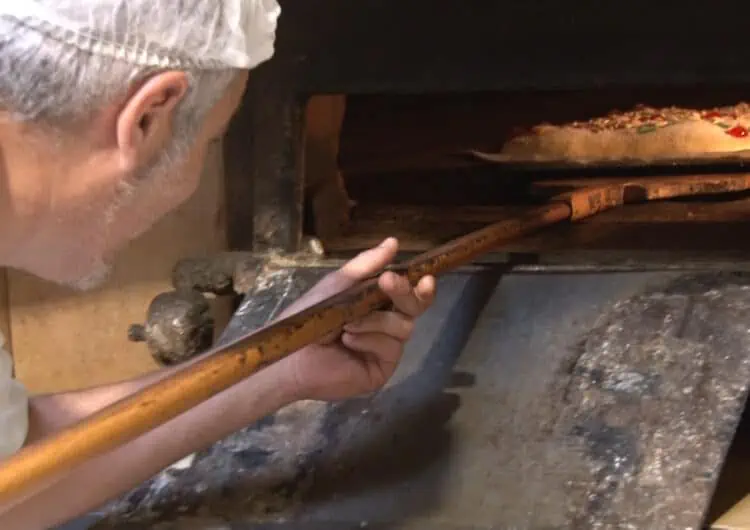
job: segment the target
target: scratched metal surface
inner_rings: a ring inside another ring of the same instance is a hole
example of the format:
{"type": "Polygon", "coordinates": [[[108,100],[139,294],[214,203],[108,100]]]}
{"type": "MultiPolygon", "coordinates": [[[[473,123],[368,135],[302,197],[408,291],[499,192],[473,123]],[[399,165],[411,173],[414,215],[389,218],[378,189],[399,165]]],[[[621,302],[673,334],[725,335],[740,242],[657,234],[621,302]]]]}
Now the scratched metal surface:
{"type": "MultiPolygon", "coordinates": [[[[440,299],[419,326],[396,378],[378,395],[333,406],[303,402],[216,445],[184,469],[170,469],[106,509],[95,528],[331,529],[380,528],[455,530],[502,528],[698,528],[737,422],[750,379],[750,281],[746,277],[711,274],[699,276],[676,273],[629,273],[593,275],[452,275],[440,280],[440,299]]],[[[244,305],[232,323],[234,332],[269,312],[261,296],[244,305]]],[[[265,301],[276,307],[279,292],[294,294],[310,283],[281,276],[265,301]]]]}

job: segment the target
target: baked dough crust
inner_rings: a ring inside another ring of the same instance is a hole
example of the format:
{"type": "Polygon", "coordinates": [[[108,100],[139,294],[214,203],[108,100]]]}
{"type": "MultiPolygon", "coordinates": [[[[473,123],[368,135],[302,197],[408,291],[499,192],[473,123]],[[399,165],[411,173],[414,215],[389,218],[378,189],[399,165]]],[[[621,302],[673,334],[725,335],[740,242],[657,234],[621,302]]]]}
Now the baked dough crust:
{"type": "Polygon", "coordinates": [[[615,112],[586,121],[557,125],[544,124],[534,127],[527,133],[519,135],[506,142],[498,153],[473,152],[481,159],[498,162],[566,162],[589,163],[622,161],[657,162],[661,160],[731,156],[750,157],[750,105],[743,103],[734,106],[702,110],[672,107],[659,109],[641,106],[627,112],[615,112]]]}

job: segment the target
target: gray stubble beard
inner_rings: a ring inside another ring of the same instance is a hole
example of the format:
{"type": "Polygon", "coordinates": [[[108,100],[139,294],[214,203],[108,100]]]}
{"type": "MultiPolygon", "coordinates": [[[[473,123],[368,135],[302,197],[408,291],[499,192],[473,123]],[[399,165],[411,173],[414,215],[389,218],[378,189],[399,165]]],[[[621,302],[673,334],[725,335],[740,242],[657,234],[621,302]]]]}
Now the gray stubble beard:
{"type": "MultiPolygon", "coordinates": [[[[117,219],[117,212],[137,199],[138,186],[142,183],[166,177],[176,167],[186,159],[191,145],[189,138],[195,136],[183,130],[174,137],[171,144],[161,153],[156,161],[149,166],[141,170],[136,176],[122,181],[118,184],[115,197],[106,210],[104,216],[103,239],[107,240],[108,232],[117,219]]],[[[87,292],[103,286],[111,277],[115,266],[103,257],[97,257],[86,274],[63,284],[79,292],[87,292]]]]}

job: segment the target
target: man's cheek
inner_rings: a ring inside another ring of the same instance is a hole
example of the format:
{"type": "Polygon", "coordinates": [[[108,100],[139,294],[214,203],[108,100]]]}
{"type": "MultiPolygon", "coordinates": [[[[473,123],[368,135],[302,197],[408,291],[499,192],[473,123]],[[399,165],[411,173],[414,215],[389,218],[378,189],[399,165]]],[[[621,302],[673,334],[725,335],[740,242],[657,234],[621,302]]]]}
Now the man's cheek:
{"type": "Polygon", "coordinates": [[[131,209],[123,216],[123,221],[130,231],[129,238],[138,237],[148,230],[161,219],[171,213],[187,201],[194,193],[197,188],[198,180],[183,179],[171,179],[145,186],[137,193],[131,209]]]}
{"type": "Polygon", "coordinates": [[[200,158],[195,151],[187,162],[177,166],[167,173],[151,176],[142,180],[135,188],[129,198],[127,206],[122,208],[116,216],[117,220],[110,232],[112,236],[110,244],[115,252],[123,246],[147,232],[158,222],[186,202],[196,191],[200,183],[201,167],[195,163],[200,158]]]}
{"type": "Polygon", "coordinates": [[[195,152],[187,162],[175,168],[167,175],[161,178],[154,179],[152,183],[156,189],[151,192],[159,196],[164,200],[178,205],[187,200],[194,194],[200,183],[202,168],[200,152],[195,152]]]}
{"type": "Polygon", "coordinates": [[[185,177],[180,179],[175,184],[174,188],[176,192],[174,199],[178,204],[182,204],[191,198],[195,193],[199,187],[201,174],[200,171],[192,171],[188,170],[184,176],[185,177]]]}

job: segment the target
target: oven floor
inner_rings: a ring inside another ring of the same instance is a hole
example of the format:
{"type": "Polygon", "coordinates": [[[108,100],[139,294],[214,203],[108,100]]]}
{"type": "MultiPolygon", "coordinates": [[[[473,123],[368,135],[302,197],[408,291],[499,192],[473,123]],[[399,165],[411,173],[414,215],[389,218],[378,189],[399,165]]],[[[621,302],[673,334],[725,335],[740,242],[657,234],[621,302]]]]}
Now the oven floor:
{"type": "MultiPolygon", "coordinates": [[[[184,506],[164,507],[179,489],[153,495],[98,524],[81,521],[63,530],[95,528],[158,528],[346,530],[364,528],[459,530],[502,528],[593,528],[595,523],[635,523],[634,527],[697,528],[708,498],[715,483],[723,451],[729,446],[750,374],[746,351],[750,351],[747,324],[728,317],[750,310],[749,279],[687,278],[673,272],[587,275],[450,275],[440,280],[438,301],[420,324],[395,379],[375,398],[347,403],[327,411],[320,427],[325,439],[308,450],[308,475],[287,486],[287,500],[275,507],[271,515],[260,519],[248,501],[266,486],[252,483],[255,470],[241,458],[231,473],[233,490],[217,504],[215,491],[185,491],[184,506]],[[643,404],[654,387],[641,386],[635,402],[632,396],[603,407],[585,401],[596,393],[595,383],[618,363],[622,375],[650,372],[664,392],[654,411],[643,404]],[[670,385],[688,385],[692,380],[705,394],[703,402],[668,394],[670,385]],[[656,470],[652,457],[655,450],[667,451],[671,469],[680,469],[678,475],[656,470]],[[645,365],[626,351],[648,350],[653,359],[645,365]],[[706,369],[696,380],[690,366],[700,356],[706,369]],[[679,420],[688,409],[690,440],[679,420]],[[662,447],[653,446],[657,435],[672,436],[662,447]],[[684,370],[674,370],[675,355],[683,355],[684,370]],[[723,355],[711,357],[712,346],[721,347],[723,355]],[[193,513],[174,523],[180,513],[193,513]]],[[[217,463],[203,478],[204,483],[218,484],[231,475],[217,463]]],[[[214,454],[205,461],[225,462],[227,457],[214,454]]],[[[264,473],[273,468],[273,461],[266,461],[264,473]]]]}

